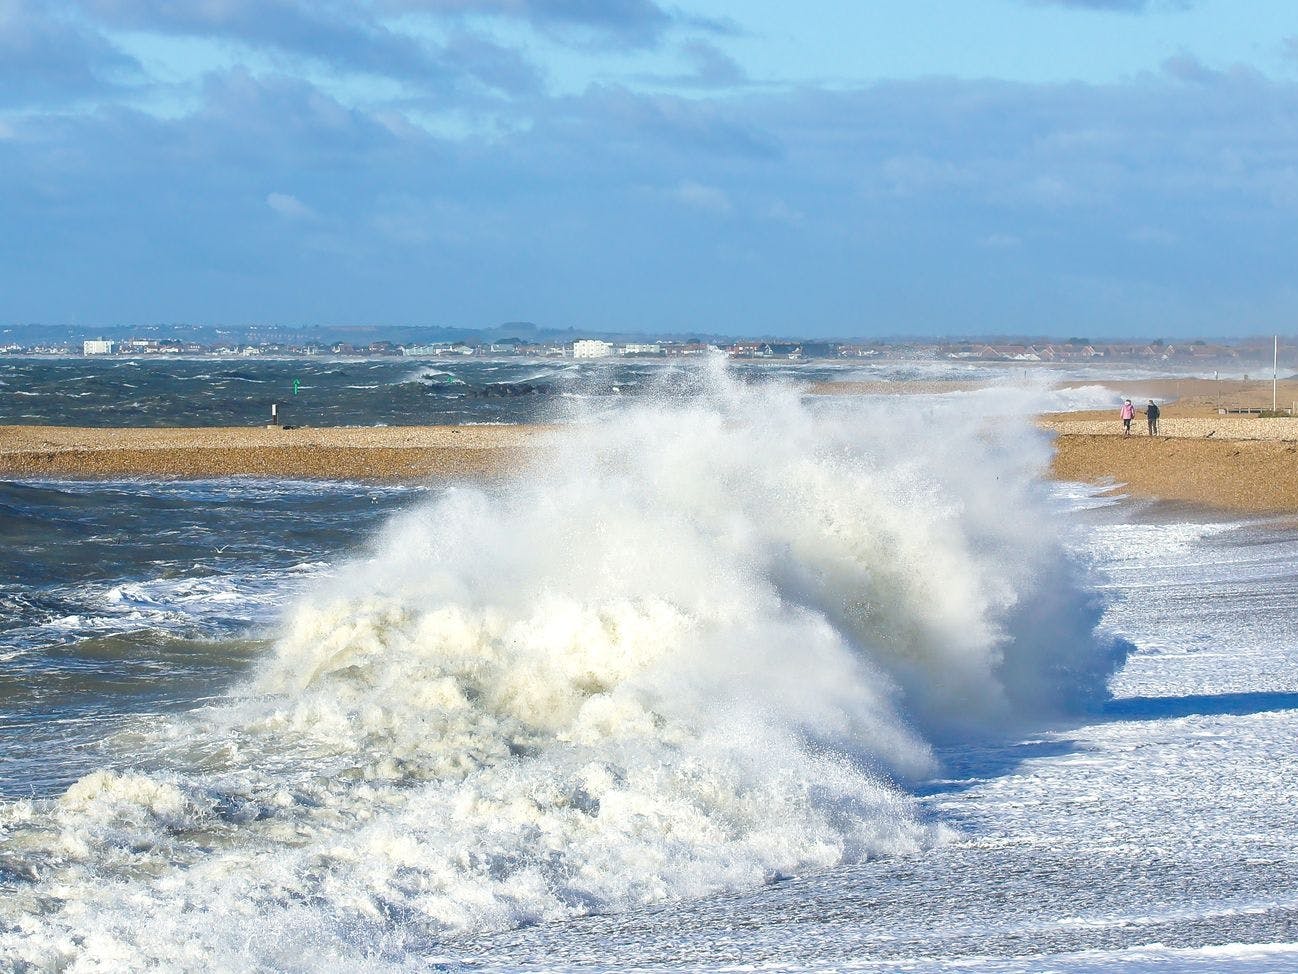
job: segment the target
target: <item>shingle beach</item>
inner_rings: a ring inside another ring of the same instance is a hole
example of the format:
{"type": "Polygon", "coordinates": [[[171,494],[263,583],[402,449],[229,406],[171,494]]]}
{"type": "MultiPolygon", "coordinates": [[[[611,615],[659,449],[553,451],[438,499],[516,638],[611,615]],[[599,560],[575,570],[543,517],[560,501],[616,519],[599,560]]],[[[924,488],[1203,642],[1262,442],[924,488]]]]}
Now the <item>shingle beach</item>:
{"type": "Polygon", "coordinates": [[[1298,444],[1291,434],[1289,439],[1266,438],[1270,430],[1248,429],[1246,438],[1209,438],[1185,432],[1188,426],[1177,424],[1176,433],[1150,438],[1142,434],[1125,438],[1120,435],[1062,431],[1056,440],[1052,472],[1056,479],[1073,481],[1112,482],[1116,493],[1187,502],[1221,509],[1263,513],[1298,513],[1298,444]]]}
{"type": "Polygon", "coordinates": [[[90,428],[27,426],[0,426],[0,472],[12,476],[159,476],[198,478],[238,475],[322,479],[391,481],[479,476],[499,472],[518,462],[537,427],[482,426],[365,427],[305,429],[269,428],[90,428]]]}

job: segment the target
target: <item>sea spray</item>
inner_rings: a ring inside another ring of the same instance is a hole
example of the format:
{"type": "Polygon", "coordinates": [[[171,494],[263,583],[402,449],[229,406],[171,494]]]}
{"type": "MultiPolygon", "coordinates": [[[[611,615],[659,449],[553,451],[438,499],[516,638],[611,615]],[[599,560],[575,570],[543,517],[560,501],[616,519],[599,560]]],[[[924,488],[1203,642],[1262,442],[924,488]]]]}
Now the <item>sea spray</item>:
{"type": "Polygon", "coordinates": [[[38,867],[18,878],[0,946],[27,962],[182,966],[175,958],[247,958],[275,967],[327,967],[366,958],[389,965],[451,936],[712,894],[873,856],[917,853],[939,839],[897,783],[922,779],[934,768],[927,740],[1060,712],[1099,695],[1118,655],[1092,633],[1098,609],[1057,537],[1056,513],[1039,479],[1049,446],[1021,417],[1030,403],[1012,396],[933,400],[806,399],[787,385],[746,386],[715,365],[671,374],[658,394],[562,417],[562,427],[537,436],[535,461],[500,485],[455,487],[390,522],[369,549],[287,613],[274,651],[252,682],[226,703],[119,741],[130,770],[90,775],[53,804],[19,803],[3,810],[9,856],[38,867]]]}

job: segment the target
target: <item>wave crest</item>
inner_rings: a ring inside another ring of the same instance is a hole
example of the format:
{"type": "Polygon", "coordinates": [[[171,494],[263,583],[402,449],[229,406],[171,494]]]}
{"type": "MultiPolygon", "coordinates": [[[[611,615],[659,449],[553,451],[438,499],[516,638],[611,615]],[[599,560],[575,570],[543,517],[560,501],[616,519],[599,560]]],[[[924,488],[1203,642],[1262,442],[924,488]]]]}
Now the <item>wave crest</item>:
{"type": "MultiPolygon", "coordinates": [[[[128,783],[151,807],[216,809],[196,835],[170,835],[170,863],[209,861],[213,834],[221,834],[221,867],[177,871],[168,882],[214,914],[187,937],[226,943],[274,915],[288,939],[305,902],[335,949],[365,952],[395,929],[423,944],[448,935],[713,893],[867,857],[920,851],[942,837],[895,782],[922,778],[934,770],[930,741],[1061,712],[1100,695],[1120,655],[1093,632],[1100,611],[1060,538],[1059,514],[1041,481],[1049,444],[1024,420],[1029,401],[985,396],[927,401],[809,400],[785,385],[745,386],[712,365],[610,410],[566,414],[564,426],[538,437],[537,461],[500,486],[451,489],[392,520],[369,550],[286,615],[277,648],[240,699],[167,731],[159,747],[183,773],[159,792],[128,783]]],[[[133,920],[113,927],[113,938],[163,944],[170,891],[136,896],[133,920]]],[[[103,782],[68,798],[60,825],[104,864],[103,801],[78,829],[74,812],[103,782]]],[[[84,898],[101,894],[85,876],[84,898]]]]}

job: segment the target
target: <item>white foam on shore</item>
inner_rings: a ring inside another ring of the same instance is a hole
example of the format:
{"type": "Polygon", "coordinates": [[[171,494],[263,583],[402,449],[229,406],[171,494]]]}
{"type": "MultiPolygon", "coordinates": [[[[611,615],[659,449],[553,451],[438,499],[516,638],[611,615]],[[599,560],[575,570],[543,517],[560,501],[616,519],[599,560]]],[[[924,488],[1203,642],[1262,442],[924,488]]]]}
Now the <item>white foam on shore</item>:
{"type": "Polygon", "coordinates": [[[94,773],[52,804],[20,803],[0,808],[0,827],[34,875],[10,896],[0,948],[32,965],[181,966],[186,962],[323,969],[366,963],[395,968],[449,936],[714,894],[868,857],[920,853],[942,838],[895,783],[931,774],[930,739],[977,734],[1095,700],[1119,657],[1092,633],[1099,613],[1055,529],[1057,509],[1039,476],[1049,452],[1024,392],[1020,422],[982,414],[967,401],[933,401],[905,411],[870,401],[807,402],[790,386],[743,387],[712,367],[672,379],[673,394],[641,398],[545,435],[537,466],[494,488],[450,490],[393,519],[364,557],[319,586],[286,616],[275,652],[239,698],[189,718],[140,729],[116,741],[135,769],[94,773]]]}

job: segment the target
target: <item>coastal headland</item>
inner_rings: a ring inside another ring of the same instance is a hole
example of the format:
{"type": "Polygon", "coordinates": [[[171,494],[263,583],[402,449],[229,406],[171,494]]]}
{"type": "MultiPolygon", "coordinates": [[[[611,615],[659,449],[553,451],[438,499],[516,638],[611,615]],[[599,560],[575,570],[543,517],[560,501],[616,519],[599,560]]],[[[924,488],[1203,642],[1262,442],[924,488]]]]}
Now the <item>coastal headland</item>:
{"type": "MultiPolygon", "coordinates": [[[[0,475],[24,477],[152,477],[206,478],[241,475],[267,477],[380,481],[474,478],[505,472],[520,463],[533,448],[538,427],[510,425],[307,428],[103,428],[31,426],[0,426],[0,475]]],[[[1116,382],[1099,379],[1070,386],[1105,386],[1114,389],[1115,408],[1109,411],[1056,413],[1039,416],[1038,423],[1056,434],[1051,474],[1058,479],[1112,484],[1116,492],[1248,512],[1298,512],[1298,417],[1266,417],[1238,410],[1270,409],[1271,382],[1167,379],[1116,382]],[[1130,396],[1141,408],[1148,397],[1163,403],[1159,436],[1148,437],[1143,415],[1138,414],[1130,437],[1122,437],[1115,407],[1119,396],[1130,396]]],[[[930,393],[972,388],[970,383],[825,383],[810,390],[822,394],[930,393]]],[[[1276,391],[1279,405],[1298,401],[1298,381],[1286,380],[1276,391]]]]}

